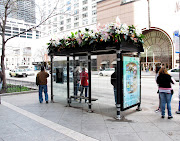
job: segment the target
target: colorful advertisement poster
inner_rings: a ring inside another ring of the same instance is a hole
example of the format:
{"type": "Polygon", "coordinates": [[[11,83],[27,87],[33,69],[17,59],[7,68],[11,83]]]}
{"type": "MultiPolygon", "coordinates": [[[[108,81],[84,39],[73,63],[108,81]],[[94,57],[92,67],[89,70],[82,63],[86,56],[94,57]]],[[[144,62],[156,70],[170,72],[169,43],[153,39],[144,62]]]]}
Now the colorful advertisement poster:
{"type": "Polygon", "coordinates": [[[138,103],[140,103],[140,64],[139,57],[132,57],[124,56],[123,59],[123,107],[124,109],[134,105],[138,103]]]}

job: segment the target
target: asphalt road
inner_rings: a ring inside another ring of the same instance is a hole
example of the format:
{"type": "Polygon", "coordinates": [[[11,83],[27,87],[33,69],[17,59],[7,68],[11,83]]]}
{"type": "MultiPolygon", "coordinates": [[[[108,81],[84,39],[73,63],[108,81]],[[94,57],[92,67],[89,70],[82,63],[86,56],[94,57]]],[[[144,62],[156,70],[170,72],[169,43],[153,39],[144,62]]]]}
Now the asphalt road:
{"type": "MultiPolygon", "coordinates": [[[[104,76],[92,75],[92,91],[93,97],[99,98],[103,100],[108,99],[112,100],[113,98],[113,87],[110,82],[110,77],[104,76]]],[[[155,76],[151,75],[147,76],[142,76],[141,79],[141,95],[142,99],[149,99],[156,100],[158,99],[157,90],[157,85],[155,81],[155,76]]],[[[53,83],[54,95],[61,96],[65,93],[67,92],[67,85],[66,81],[64,84],[56,83],[54,80],[53,83]]],[[[36,78],[36,75],[32,76],[22,77],[10,77],[7,70],[6,74],[6,78],[15,80],[24,81],[35,82],[36,78]]],[[[174,91],[173,100],[177,101],[180,99],[178,98],[179,92],[179,82],[176,82],[175,86],[174,84],[173,87],[174,91]]],[[[70,82],[70,95],[73,95],[73,84],[74,83],[70,82]]],[[[50,91],[50,76],[48,79],[48,85],[50,91]]],[[[39,72],[35,72],[36,74],[39,72]]]]}

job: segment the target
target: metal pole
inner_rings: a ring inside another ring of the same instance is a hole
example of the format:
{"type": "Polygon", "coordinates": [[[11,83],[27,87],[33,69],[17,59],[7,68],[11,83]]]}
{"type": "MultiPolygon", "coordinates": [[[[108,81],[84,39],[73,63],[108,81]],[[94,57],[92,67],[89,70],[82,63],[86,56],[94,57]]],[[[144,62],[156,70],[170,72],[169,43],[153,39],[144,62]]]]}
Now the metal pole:
{"type": "Polygon", "coordinates": [[[117,112],[117,116],[115,118],[119,120],[121,119],[120,112],[120,106],[123,106],[121,105],[122,103],[121,104],[122,99],[120,102],[120,97],[122,93],[122,70],[121,66],[122,56],[121,50],[118,50],[117,53],[117,65],[116,70],[117,68],[116,75],[117,89],[117,102],[116,106],[117,112]]]}
{"type": "Polygon", "coordinates": [[[53,102],[53,56],[51,56],[51,102],[53,102]]]}
{"type": "Polygon", "coordinates": [[[89,105],[88,110],[88,112],[92,112],[91,107],[92,103],[91,105],[91,55],[92,54],[88,53],[88,74],[89,86],[88,91],[89,89],[88,94],[89,98],[88,96],[89,100],[88,105],[89,105]]]}
{"type": "MultiPolygon", "coordinates": [[[[140,84],[137,85],[140,85],[140,103],[137,108],[136,110],[138,111],[142,111],[141,106],[140,108],[141,102],[141,61],[139,62],[140,76],[140,84]]],[[[140,60],[140,52],[138,52],[138,56],[140,60]]],[[[154,64],[154,63],[153,62],[153,64],[154,64]]]]}
{"type": "MultiPolygon", "coordinates": [[[[176,111],[176,114],[180,114],[180,71],[179,74],[179,102],[178,111],[176,111]]],[[[179,71],[180,69],[180,53],[179,54],[179,71]]],[[[179,38],[179,44],[180,42],[180,36],[179,38]]],[[[180,48],[180,44],[179,47],[180,48]]],[[[180,49],[178,50],[180,51],[180,49]]]]}
{"type": "Polygon", "coordinates": [[[69,97],[70,99],[70,95],[69,91],[70,93],[69,88],[69,56],[67,56],[67,103],[70,107],[69,103],[70,105],[70,100],[69,97]]]}
{"type": "Polygon", "coordinates": [[[74,90],[73,88],[74,92],[73,91],[75,97],[75,90],[77,86],[75,80],[78,79],[74,77],[76,75],[74,75],[76,67],[75,58],[75,56],[73,56],[73,73],[74,71],[73,75],[73,86],[74,90]]]}

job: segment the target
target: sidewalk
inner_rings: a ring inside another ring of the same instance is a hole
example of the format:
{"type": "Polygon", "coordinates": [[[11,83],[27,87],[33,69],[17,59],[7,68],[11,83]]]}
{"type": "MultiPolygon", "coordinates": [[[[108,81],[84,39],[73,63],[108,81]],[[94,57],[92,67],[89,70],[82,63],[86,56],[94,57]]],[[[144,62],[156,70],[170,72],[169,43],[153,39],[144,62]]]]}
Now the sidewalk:
{"type": "MultiPolygon", "coordinates": [[[[72,103],[72,107],[66,107],[66,99],[56,97],[55,103],[48,102],[50,103],[46,104],[45,102],[41,104],[38,101],[38,93],[32,93],[30,94],[26,94],[10,96],[6,96],[2,97],[2,103],[0,106],[0,141],[72,141],[76,140],[83,141],[94,141],[98,140],[105,141],[165,141],[180,140],[180,116],[173,113],[174,119],[169,120],[166,115],[165,119],[161,119],[160,113],[155,113],[156,105],[152,104],[154,103],[148,99],[142,99],[142,112],[137,112],[135,107],[130,109],[123,112],[122,113],[124,117],[122,120],[118,121],[112,118],[116,116],[116,109],[113,104],[105,103],[93,102],[92,108],[94,111],[94,113],[87,113],[88,105],[84,103],[72,103]]],[[[172,104],[173,111],[176,110],[172,104]]]]}

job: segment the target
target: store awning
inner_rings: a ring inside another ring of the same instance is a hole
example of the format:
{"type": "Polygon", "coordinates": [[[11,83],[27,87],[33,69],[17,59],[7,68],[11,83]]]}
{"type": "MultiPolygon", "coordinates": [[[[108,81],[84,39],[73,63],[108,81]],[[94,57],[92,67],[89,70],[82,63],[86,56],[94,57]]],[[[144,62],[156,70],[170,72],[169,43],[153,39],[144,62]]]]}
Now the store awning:
{"type": "Polygon", "coordinates": [[[118,63],[115,61],[114,60],[111,64],[115,65],[116,64],[118,63]]]}
{"type": "Polygon", "coordinates": [[[104,65],[108,63],[107,61],[102,61],[100,64],[104,65]]]}

